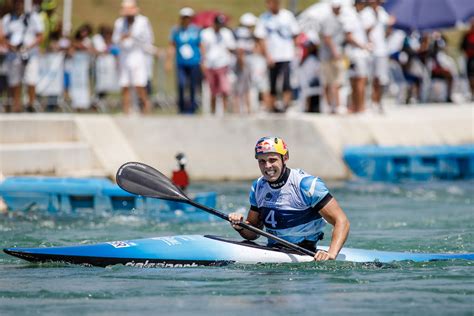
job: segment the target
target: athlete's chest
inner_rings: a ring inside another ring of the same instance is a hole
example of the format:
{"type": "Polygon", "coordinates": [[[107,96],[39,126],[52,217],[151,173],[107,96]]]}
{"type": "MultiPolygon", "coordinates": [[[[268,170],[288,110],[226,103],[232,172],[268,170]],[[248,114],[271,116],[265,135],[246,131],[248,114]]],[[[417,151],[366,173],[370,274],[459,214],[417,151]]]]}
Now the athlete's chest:
{"type": "Polygon", "coordinates": [[[258,207],[262,208],[283,209],[281,210],[290,209],[294,210],[299,209],[303,209],[307,207],[304,202],[301,196],[298,192],[298,188],[295,184],[291,183],[286,183],[282,188],[278,189],[273,189],[267,184],[264,185],[257,190],[257,194],[256,198],[258,205],[258,207]]]}

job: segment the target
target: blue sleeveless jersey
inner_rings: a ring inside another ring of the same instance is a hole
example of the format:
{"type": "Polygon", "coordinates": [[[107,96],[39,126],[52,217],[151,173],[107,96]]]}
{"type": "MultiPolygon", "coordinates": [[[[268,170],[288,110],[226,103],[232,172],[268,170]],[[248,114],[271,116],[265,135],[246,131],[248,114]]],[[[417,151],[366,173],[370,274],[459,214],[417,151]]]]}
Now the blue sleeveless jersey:
{"type": "MultiPolygon", "coordinates": [[[[260,219],[263,223],[267,231],[292,243],[299,243],[305,240],[317,242],[326,223],[319,213],[319,210],[323,208],[332,198],[332,197],[325,185],[320,179],[306,173],[302,170],[296,169],[290,169],[290,173],[285,184],[279,188],[272,188],[268,182],[262,176],[253,183],[249,198],[251,206],[251,210],[257,211],[260,215],[260,219]]],[[[268,243],[271,247],[277,243],[269,239],[268,243]]]]}

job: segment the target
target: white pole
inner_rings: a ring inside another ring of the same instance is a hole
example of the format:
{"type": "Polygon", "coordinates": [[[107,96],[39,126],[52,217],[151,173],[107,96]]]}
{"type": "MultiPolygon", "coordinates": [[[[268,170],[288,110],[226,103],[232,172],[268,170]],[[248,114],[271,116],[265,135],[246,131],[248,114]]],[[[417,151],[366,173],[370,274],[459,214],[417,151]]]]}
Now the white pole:
{"type": "Polygon", "coordinates": [[[64,0],[63,15],[63,28],[62,35],[66,37],[71,33],[72,27],[72,0],[64,0]]]}
{"type": "Polygon", "coordinates": [[[24,0],[24,12],[29,13],[33,12],[32,11],[32,0],[24,0]]]}

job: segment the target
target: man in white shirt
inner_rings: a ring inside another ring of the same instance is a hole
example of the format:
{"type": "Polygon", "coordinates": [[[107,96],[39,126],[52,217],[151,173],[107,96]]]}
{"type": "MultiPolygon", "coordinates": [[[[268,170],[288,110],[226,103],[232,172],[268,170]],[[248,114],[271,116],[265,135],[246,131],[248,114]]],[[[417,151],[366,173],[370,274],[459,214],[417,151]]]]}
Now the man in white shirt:
{"type": "Polygon", "coordinates": [[[115,21],[114,30],[112,38],[114,43],[118,44],[120,48],[119,62],[120,68],[120,72],[119,83],[122,88],[122,94],[123,110],[126,114],[130,113],[131,108],[130,87],[134,87],[143,106],[143,113],[150,113],[151,109],[151,104],[148,98],[146,88],[148,79],[147,64],[147,54],[150,54],[153,50],[154,35],[148,18],[140,14],[135,0],[123,0],[121,8],[121,17],[115,21]]]}
{"type": "Polygon", "coordinates": [[[343,58],[343,44],[345,40],[345,26],[343,22],[341,11],[342,11],[342,0],[331,0],[331,11],[322,20],[320,24],[320,34],[321,42],[319,55],[321,60],[322,79],[325,90],[326,99],[332,114],[338,111],[340,102],[339,91],[344,81],[346,75],[343,58]]]}
{"type": "Polygon", "coordinates": [[[228,77],[230,66],[233,60],[232,52],[236,50],[236,44],[234,36],[231,30],[225,27],[226,17],[222,15],[217,15],[214,20],[214,25],[202,31],[201,36],[201,46],[203,62],[202,64],[203,72],[209,85],[211,92],[211,112],[215,114],[216,108],[216,101],[218,96],[222,97],[224,112],[228,106],[228,97],[230,93],[230,82],[228,77]]]}
{"type": "Polygon", "coordinates": [[[13,8],[12,12],[5,15],[2,20],[3,31],[7,40],[7,44],[9,51],[7,57],[7,62],[9,71],[8,76],[8,83],[11,90],[13,111],[18,112],[22,111],[21,96],[21,89],[22,83],[26,84],[28,93],[29,100],[27,111],[34,112],[34,105],[36,94],[36,88],[39,78],[39,45],[42,41],[43,37],[44,26],[39,16],[36,12],[24,13],[24,1],[13,1],[13,8]]]}
{"type": "Polygon", "coordinates": [[[280,0],[266,0],[266,4],[268,11],[261,15],[255,29],[255,35],[262,47],[263,54],[266,58],[269,69],[270,85],[270,96],[268,107],[270,111],[277,112],[285,112],[292,99],[292,91],[290,81],[290,62],[295,59],[296,53],[296,45],[295,41],[296,37],[300,32],[299,26],[293,14],[288,10],[280,8],[281,5],[280,0]],[[282,83],[281,91],[283,92],[283,109],[276,108],[276,100],[278,93],[277,84],[280,79],[282,83]]]}
{"type": "Polygon", "coordinates": [[[387,28],[395,22],[394,18],[389,15],[381,5],[383,1],[379,0],[367,0],[368,6],[362,11],[361,15],[370,41],[373,47],[370,69],[371,69],[370,73],[372,80],[372,104],[380,111],[382,111],[381,100],[384,86],[388,85],[389,81],[389,69],[388,46],[386,35],[387,28]]]}

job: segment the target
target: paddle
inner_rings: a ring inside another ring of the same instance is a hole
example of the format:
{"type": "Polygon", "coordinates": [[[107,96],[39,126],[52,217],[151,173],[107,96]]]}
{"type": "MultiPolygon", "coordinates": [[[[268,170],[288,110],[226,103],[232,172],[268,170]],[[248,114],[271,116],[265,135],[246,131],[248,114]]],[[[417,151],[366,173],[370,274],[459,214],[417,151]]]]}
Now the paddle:
{"type": "MultiPolygon", "coordinates": [[[[124,190],[128,192],[146,197],[168,200],[186,203],[196,207],[230,222],[228,215],[193,201],[180,189],[172,183],[170,179],[154,168],[142,163],[136,162],[130,162],[121,166],[117,172],[116,177],[117,184],[124,190]]],[[[277,242],[282,245],[306,255],[314,257],[315,253],[309,250],[287,241],[255,227],[244,223],[238,223],[240,227],[247,229],[257,234],[262,235],[277,242]]]]}

